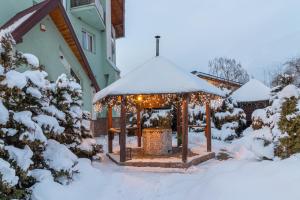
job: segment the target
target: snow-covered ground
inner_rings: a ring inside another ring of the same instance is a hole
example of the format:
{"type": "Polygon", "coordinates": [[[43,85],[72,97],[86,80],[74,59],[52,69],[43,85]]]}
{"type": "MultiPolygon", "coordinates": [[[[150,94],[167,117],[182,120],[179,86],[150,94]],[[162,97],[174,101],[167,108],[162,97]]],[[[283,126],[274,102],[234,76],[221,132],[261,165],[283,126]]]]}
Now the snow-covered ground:
{"type": "MultiPolygon", "coordinates": [[[[117,166],[104,156],[101,163],[95,162],[91,165],[89,160],[85,159],[80,159],[76,168],[80,172],[74,176],[74,180],[70,184],[65,186],[55,183],[45,175],[41,177],[42,182],[35,186],[33,193],[33,200],[63,200],[67,199],[80,200],[115,200],[113,199],[147,200],[164,199],[162,200],[190,199],[213,200],[266,200],[270,199],[275,200],[279,199],[300,200],[299,186],[300,180],[300,155],[296,155],[288,159],[282,161],[278,160],[272,161],[259,161],[255,159],[255,155],[246,149],[247,138],[242,138],[231,143],[227,143],[213,139],[213,148],[216,152],[227,151],[232,158],[224,161],[214,160],[190,168],[186,170],[180,169],[143,168],[125,167],[117,166]]],[[[205,140],[202,134],[196,133],[190,133],[190,147],[196,148],[205,144],[205,140]]],[[[103,144],[106,151],[106,143],[105,138],[99,138],[99,142],[103,144]]],[[[135,138],[131,138],[128,143],[135,145],[135,138]]]]}

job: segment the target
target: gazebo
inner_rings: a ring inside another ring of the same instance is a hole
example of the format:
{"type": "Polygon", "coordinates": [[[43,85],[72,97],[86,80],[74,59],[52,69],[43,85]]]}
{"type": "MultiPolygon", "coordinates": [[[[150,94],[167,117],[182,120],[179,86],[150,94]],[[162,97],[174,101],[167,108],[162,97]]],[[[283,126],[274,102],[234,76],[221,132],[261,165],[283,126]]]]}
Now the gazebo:
{"type": "MultiPolygon", "coordinates": [[[[183,70],[168,60],[158,55],[146,63],[136,68],[122,78],[100,91],[95,95],[94,100],[97,110],[101,110],[101,108],[107,108],[108,129],[112,131],[112,107],[119,108],[120,112],[120,128],[119,135],[120,153],[118,159],[110,155],[113,153],[113,136],[108,137],[108,155],[112,160],[121,165],[138,166],[173,167],[187,167],[195,163],[191,160],[188,160],[188,106],[189,102],[206,103],[206,127],[207,149],[206,160],[214,156],[214,153],[211,153],[211,143],[210,106],[209,101],[223,96],[223,92],[219,89],[194,75],[183,70]],[[139,163],[135,165],[127,160],[128,153],[126,146],[126,112],[135,112],[137,115],[137,133],[138,147],[142,147],[141,112],[144,108],[157,108],[172,104],[177,107],[177,138],[182,137],[181,158],[183,162],[172,165],[168,162],[162,165],[144,162],[139,163]]],[[[204,158],[198,158],[199,162],[204,158]]]]}
{"type": "Polygon", "coordinates": [[[267,107],[269,104],[271,89],[258,80],[254,79],[251,79],[241,87],[232,93],[231,96],[245,112],[246,114],[246,118],[248,126],[249,125],[253,122],[252,121],[251,117],[253,112],[257,109],[261,109],[267,107]]]}

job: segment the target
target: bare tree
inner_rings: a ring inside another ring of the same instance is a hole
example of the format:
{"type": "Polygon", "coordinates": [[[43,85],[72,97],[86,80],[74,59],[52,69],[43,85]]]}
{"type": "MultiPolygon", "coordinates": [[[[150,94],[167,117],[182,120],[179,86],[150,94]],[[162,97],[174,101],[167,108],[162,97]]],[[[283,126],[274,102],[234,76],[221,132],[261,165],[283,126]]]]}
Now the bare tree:
{"type": "Polygon", "coordinates": [[[249,75],[246,70],[242,67],[241,63],[236,61],[235,59],[232,59],[221,57],[209,61],[209,70],[210,74],[214,75],[218,77],[223,78],[230,81],[234,81],[242,83],[249,81],[249,75]]]}
{"type": "Polygon", "coordinates": [[[284,84],[282,82],[283,79],[288,79],[288,82],[295,85],[299,87],[300,85],[300,58],[294,58],[289,60],[279,67],[275,68],[273,68],[270,72],[271,86],[274,87],[284,84]]]}
{"type": "Polygon", "coordinates": [[[272,87],[274,87],[278,85],[279,83],[279,79],[281,74],[283,73],[282,64],[280,64],[272,66],[272,68],[265,69],[263,70],[264,76],[264,82],[267,86],[272,87]]]}
{"type": "Polygon", "coordinates": [[[300,58],[295,58],[293,59],[292,59],[288,61],[284,64],[284,73],[287,74],[291,76],[293,76],[293,84],[294,84],[299,87],[300,85],[300,58]]]}

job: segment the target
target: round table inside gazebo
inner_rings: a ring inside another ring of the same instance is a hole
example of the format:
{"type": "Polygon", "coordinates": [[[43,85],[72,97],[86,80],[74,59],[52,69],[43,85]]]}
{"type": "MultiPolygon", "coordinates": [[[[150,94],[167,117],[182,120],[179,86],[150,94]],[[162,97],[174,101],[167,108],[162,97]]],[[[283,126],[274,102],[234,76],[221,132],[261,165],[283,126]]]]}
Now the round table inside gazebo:
{"type": "MultiPolygon", "coordinates": [[[[133,163],[128,161],[128,148],[126,148],[126,113],[132,112],[137,114],[136,132],[138,148],[142,147],[141,111],[146,108],[159,108],[172,105],[177,107],[177,138],[181,138],[182,143],[178,141],[178,148],[180,151],[182,163],[188,163],[188,157],[189,153],[188,144],[188,106],[189,102],[206,104],[206,122],[205,133],[207,140],[207,152],[211,152],[210,101],[223,96],[223,92],[219,89],[194,75],[183,70],[164,58],[157,56],[152,59],[143,65],[135,69],[122,78],[102,90],[95,95],[94,100],[97,110],[107,109],[107,121],[109,133],[108,138],[108,156],[112,158],[111,153],[113,153],[113,138],[114,133],[119,133],[119,142],[120,148],[119,155],[119,159],[113,161],[123,165],[133,163]],[[112,108],[118,108],[120,112],[120,129],[112,127],[112,108]]],[[[169,138],[169,136],[165,136],[157,135],[162,138],[169,138]]],[[[152,130],[152,134],[154,134],[155,130],[152,130]]],[[[168,149],[162,152],[169,151],[168,149]]],[[[165,146],[161,144],[162,148],[165,146]]]]}

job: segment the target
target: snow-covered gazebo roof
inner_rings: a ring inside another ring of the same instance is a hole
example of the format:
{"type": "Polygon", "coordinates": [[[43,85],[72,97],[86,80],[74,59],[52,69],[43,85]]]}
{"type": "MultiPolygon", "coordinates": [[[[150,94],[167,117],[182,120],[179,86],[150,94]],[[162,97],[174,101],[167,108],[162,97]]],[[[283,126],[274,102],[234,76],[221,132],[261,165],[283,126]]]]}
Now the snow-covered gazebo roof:
{"type": "Polygon", "coordinates": [[[261,82],[255,79],[250,79],[248,82],[238,89],[232,93],[231,97],[237,101],[238,102],[247,102],[264,101],[269,100],[270,94],[270,90],[272,90],[261,82]]]}
{"type": "Polygon", "coordinates": [[[137,95],[141,94],[145,95],[150,94],[168,94],[183,93],[202,92],[214,95],[220,96],[224,96],[224,93],[218,88],[208,83],[202,79],[192,74],[185,71],[168,60],[160,56],[158,56],[153,58],[149,61],[133,70],[125,76],[97,93],[94,98],[94,103],[104,98],[109,96],[132,95],[137,95]]]}

